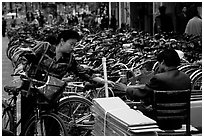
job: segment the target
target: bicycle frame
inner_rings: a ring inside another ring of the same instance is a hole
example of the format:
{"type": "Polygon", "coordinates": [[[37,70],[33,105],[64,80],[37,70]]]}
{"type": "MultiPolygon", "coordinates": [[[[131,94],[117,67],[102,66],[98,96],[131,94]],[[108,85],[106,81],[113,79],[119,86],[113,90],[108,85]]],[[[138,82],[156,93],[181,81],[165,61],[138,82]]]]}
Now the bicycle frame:
{"type": "MultiPolygon", "coordinates": [[[[9,95],[13,95],[11,97],[3,101],[5,103],[6,107],[9,111],[10,113],[11,111],[12,122],[11,122],[13,127],[11,129],[13,130],[9,130],[15,135],[22,135],[22,131],[19,134],[17,131],[22,121],[22,119],[21,117],[18,121],[17,118],[17,113],[18,115],[17,106],[18,106],[17,101],[19,93],[23,92],[23,90],[19,91],[21,92],[14,92],[11,94],[10,92],[9,95]]],[[[38,127],[36,126],[39,126],[40,119],[41,113],[47,112],[45,111],[40,109],[40,107],[42,103],[39,99],[38,93],[36,93],[34,97],[36,101],[36,105],[34,107],[34,113],[32,113],[29,117],[27,121],[31,119],[34,115],[36,120],[35,123],[36,121],[35,127],[36,125],[35,130],[35,134],[39,134],[40,133],[38,127]]],[[[20,129],[23,130],[25,129],[22,127],[26,127],[24,126],[20,126],[24,129],[20,129]]],[[[39,89],[34,88],[34,90],[38,90],[39,89]]],[[[28,114],[28,112],[25,113],[28,114]]]]}
{"type": "Polygon", "coordinates": [[[19,95],[13,95],[13,96],[6,100],[4,100],[5,104],[7,104],[7,108],[9,108],[9,112],[10,111],[13,118],[13,123],[12,121],[13,125],[13,130],[10,130],[15,134],[13,135],[17,135],[17,129],[19,126],[21,122],[21,118],[18,122],[17,119],[17,96],[19,95]]]}
{"type": "MultiPolygon", "coordinates": [[[[17,108],[18,104],[17,106],[17,101],[18,95],[14,95],[8,99],[4,101],[7,106],[8,109],[9,107],[9,111],[10,111],[13,118],[13,130],[10,131],[12,131],[14,135],[18,135],[18,133],[17,130],[21,123],[21,119],[22,121],[21,117],[18,121],[17,118],[17,112],[18,114],[17,108]]],[[[40,111],[38,107],[38,104],[35,109],[33,110],[35,110],[36,118],[36,122],[38,122],[40,118],[40,111]]],[[[31,116],[29,117],[30,119],[33,115],[32,113],[31,116]]],[[[20,135],[21,135],[21,131],[19,134],[20,135]]]]}

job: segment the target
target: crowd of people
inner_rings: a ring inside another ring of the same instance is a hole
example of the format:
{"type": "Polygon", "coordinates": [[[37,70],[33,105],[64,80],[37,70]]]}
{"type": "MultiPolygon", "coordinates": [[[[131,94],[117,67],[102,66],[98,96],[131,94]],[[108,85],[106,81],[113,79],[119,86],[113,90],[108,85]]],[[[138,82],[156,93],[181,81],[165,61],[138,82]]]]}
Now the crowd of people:
{"type": "MultiPolygon", "coordinates": [[[[125,28],[126,24],[127,23],[121,23],[121,28],[118,28],[118,22],[115,15],[111,15],[110,19],[107,15],[96,15],[94,11],[90,14],[85,14],[87,13],[72,15],[74,14],[65,14],[67,15],[57,14],[56,18],[53,14],[50,14],[45,16],[39,9],[39,11],[32,13],[34,12],[27,12],[26,15],[26,21],[29,23],[34,24],[38,27],[42,27],[46,25],[50,25],[59,24],[65,23],[69,25],[79,25],[89,29],[97,28],[102,30],[111,28],[114,31],[119,30],[119,32],[123,30],[125,28]]],[[[174,25],[173,22],[172,17],[166,14],[166,8],[168,7],[162,6],[159,7],[159,15],[155,17],[154,26],[154,34],[164,32],[168,33],[169,32],[175,32],[179,34],[183,34],[185,33],[191,35],[201,35],[202,33],[202,19],[200,14],[198,11],[197,6],[193,5],[192,6],[188,8],[184,6],[181,11],[181,13],[176,16],[176,22],[174,25]]],[[[2,36],[5,36],[7,23],[5,19],[3,17],[2,19],[2,36]]],[[[15,27],[17,23],[13,15],[12,17],[12,21],[11,21],[9,26],[14,27],[15,27]]]]}
{"type": "Polygon", "coordinates": [[[103,30],[104,28],[108,29],[109,27],[114,29],[115,30],[117,23],[116,19],[114,15],[112,15],[110,23],[110,26],[109,23],[109,19],[107,15],[100,16],[95,14],[95,12],[93,12],[90,14],[86,14],[86,13],[74,15],[73,14],[69,14],[63,15],[59,14],[55,17],[51,14],[50,14],[46,17],[43,15],[41,11],[40,11],[33,14],[32,12],[28,12],[26,15],[26,21],[33,23],[41,27],[42,27],[46,24],[50,25],[59,24],[65,23],[69,25],[79,25],[83,26],[87,28],[96,27],[98,27],[103,30]],[[38,20],[38,24],[37,22],[38,20]]]}
{"type": "MultiPolygon", "coordinates": [[[[109,17],[106,15],[96,15],[94,11],[90,14],[86,14],[86,13],[74,15],[72,14],[67,14],[65,15],[57,14],[56,18],[53,14],[49,14],[45,16],[41,11],[37,11],[39,12],[27,12],[26,15],[25,21],[30,24],[34,24],[37,27],[51,26],[63,24],[67,24],[69,26],[74,26],[78,25],[88,29],[92,29],[96,28],[100,30],[108,29],[110,28],[116,31],[117,27],[117,21],[115,15],[112,15],[110,20],[109,22],[109,17]]],[[[6,32],[6,30],[10,28],[10,27],[15,28],[18,23],[17,24],[17,19],[12,16],[11,22],[8,23],[6,19],[4,18],[2,18],[2,25],[3,30],[2,33],[3,37],[5,36],[6,32]]]]}

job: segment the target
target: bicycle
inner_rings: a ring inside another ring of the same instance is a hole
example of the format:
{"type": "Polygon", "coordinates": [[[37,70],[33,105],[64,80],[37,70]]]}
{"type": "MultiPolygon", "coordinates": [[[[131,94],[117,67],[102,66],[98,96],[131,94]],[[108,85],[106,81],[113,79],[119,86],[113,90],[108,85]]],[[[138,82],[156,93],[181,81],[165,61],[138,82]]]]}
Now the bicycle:
{"type": "Polygon", "coordinates": [[[76,95],[71,94],[71,95],[66,94],[66,96],[60,99],[58,110],[60,118],[62,118],[64,122],[67,129],[69,135],[76,136],[90,136],[93,129],[93,126],[94,122],[90,108],[92,106],[92,102],[86,98],[82,96],[76,95]]]}
{"type": "MultiPolygon", "coordinates": [[[[83,91],[81,90],[85,87],[82,82],[68,82],[65,90],[67,91],[63,92],[63,98],[60,99],[58,109],[59,115],[63,120],[65,124],[69,135],[76,136],[88,136],[92,135],[92,133],[94,122],[94,118],[90,109],[90,108],[92,105],[92,100],[93,98],[97,98],[97,90],[94,88],[90,90],[83,91]]],[[[95,86],[90,86],[93,87],[95,86]]]]}
{"type": "MultiPolygon", "coordinates": [[[[20,76],[23,81],[25,81],[30,82],[30,86],[32,86],[32,91],[30,88],[29,92],[31,92],[35,101],[34,110],[34,114],[30,116],[25,125],[26,126],[20,126],[22,127],[21,131],[19,135],[27,136],[28,135],[40,136],[49,135],[68,135],[68,134],[67,130],[63,121],[59,116],[57,112],[54,108],[44,108],[49,104],[44,100],[43,102],[43,97],[39,90],[37,86],[40,84],[44,84],[44,82],[39,81],[35,79],[33,79],[21,74],[20,76]],[[49,122],[49,127],[48,125],[49,122]]],[[[3,130],[7,130],[13,133],[13,135],[17,135],[17,130],[22,120],[17,121],[17,98],[20,93],[22,94],[26,92],[20,88],[9,86],[5,86],[4,89],[11,97],[6,100],[2,100],[2,124],[3,130]]]]}

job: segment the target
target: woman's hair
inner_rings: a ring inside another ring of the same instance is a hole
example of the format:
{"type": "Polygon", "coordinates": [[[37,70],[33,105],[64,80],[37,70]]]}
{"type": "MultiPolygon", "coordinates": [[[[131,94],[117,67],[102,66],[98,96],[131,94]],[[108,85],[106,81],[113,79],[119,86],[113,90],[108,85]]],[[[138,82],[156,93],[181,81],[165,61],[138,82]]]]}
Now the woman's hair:
{"type": "Polygon", "coordinates": [[[80,35],[78,34],[79,33],[73,30],[63,30],[63,31],[59,33],[57,40],[57,44],[59,44],[62,38],[64,42],[65,41],[66,41],[70,39],[75,39],[79,40],[80,39],[80,35]]]}
{"type": "Polygon", "coordinates": [[[161,62],[160,63],[164,61],[165,65],[169,67],[171,66],[175,66],[176,67],[180,65],[180,59],[178,53],[173,49],[167,49],[163,51],[157,55],[157,61],[161,62]]]}

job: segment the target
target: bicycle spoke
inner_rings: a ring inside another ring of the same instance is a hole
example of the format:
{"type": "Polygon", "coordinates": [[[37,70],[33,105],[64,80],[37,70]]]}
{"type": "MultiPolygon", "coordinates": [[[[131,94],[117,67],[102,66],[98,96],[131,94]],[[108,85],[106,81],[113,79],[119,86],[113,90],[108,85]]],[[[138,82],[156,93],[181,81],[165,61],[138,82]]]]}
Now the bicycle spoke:
{"type": "MultiPolygon", "coordinates": [[[[78,110],[81,105],[81,102],[75,109],[73,112],[74,115],[78,110]]],[[[75,102],[75,104],[76,104],[76,103],[75,102]]]]}
{"type": "Polygon", "coordinates": [[[84,116],[80,118],[79,117],[76,121],[75,119],[76,124],[77,124],[85,120],[90,118],[91,116],[91,114],[89,114],[84,116]]]}

